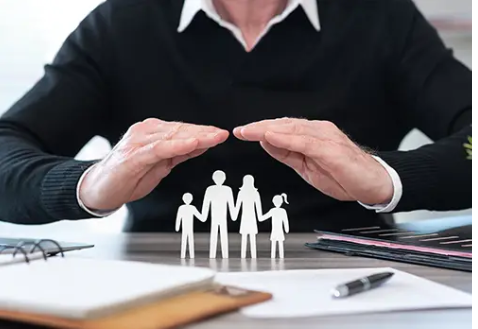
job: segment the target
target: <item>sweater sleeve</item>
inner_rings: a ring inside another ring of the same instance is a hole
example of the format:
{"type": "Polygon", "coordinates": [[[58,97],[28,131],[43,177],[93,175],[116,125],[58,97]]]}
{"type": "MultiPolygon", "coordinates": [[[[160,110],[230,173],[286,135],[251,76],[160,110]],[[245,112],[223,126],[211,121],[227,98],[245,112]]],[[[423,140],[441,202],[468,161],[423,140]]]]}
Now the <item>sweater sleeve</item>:
{"type": "Polygon", "coordinates": [[[417,128],[435,142],[412,151],[379,152],[379,156],[398,172],[403,186],[403,196],[394,211],[398,212],[422,209],[431,210],[458,210],[472,207],[472,164],[467,155],[464,145],[472,134],[471,123],[472,99],[472,72],[454,57],[452,51],[446,48],[437,32],[418,10],[411,0],[395,1],[401,5],[393,11],[391,22],[395,21],[391,39],[395,46],[394,50],[395,58],[390,65],[389,78],[389,89],[395,104],[395,117],[411,128],[417,128]]]}
{"type": "Polygon", "coordinates": [[[80,219],[93,217],[80,207],[76,198],[76,186],[82,174],[95,161],[78,161],[73,158],[91,138],[104,132],[109,115],[108,93],[106,87],[108,43],[106,32],[105,5],[101,5],[88,15],[68,37],[65,41],[51,64],[45,66],[44,74],[26,94],[14,104],[0,119],[0,220],[20,224],[43,224],[65,219],[80,219]]]}

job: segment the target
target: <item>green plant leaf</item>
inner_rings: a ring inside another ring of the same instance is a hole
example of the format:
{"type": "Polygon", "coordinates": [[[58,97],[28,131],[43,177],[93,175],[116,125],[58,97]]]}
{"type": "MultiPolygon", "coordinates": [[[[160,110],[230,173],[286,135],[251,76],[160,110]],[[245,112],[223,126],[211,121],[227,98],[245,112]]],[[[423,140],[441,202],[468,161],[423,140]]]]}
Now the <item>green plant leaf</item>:
{"type": "Polygon", "coordinates": [[[467,141],[468,139],[468,143],[464,143],[463,145],[466,151],[468,156],[467,157],[468,160],[472,160],[472,136],[468,136],[467,141]]]}

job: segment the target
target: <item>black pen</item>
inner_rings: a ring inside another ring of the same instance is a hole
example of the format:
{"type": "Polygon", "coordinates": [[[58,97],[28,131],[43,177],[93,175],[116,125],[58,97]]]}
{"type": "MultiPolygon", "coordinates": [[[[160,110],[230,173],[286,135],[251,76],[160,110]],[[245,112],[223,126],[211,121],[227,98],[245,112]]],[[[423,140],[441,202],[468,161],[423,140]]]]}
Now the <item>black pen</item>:
{"type": "Polygon", "coordinates": [[[349,296],[365,291],[367,291],[379,286],[391,278],[395,274],[391,272],[381,273],[375,274],[350,282],[337,286],[332,292],[333,297],[340,298],[349,296]]]}

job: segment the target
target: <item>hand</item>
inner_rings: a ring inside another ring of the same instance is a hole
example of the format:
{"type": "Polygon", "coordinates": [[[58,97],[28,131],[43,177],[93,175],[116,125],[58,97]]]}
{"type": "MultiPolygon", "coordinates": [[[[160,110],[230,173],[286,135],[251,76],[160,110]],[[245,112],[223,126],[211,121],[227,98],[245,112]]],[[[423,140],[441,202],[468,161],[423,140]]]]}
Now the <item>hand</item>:
{"type": "Polygon", "coordinates": [[[212,126],[202,126],[173,122],[167,122],[157,119],[148,119],[132,125],[122,139],[104,159],[92,166],[91,170],[87,173],[80,187],[80,198],[86,207],[93,210],[114,210],[125,204],[142,198],[150,193],[171,171],[177,165],[189,159],[199,156],[211,148],[225,141],[229,135],[227,131],[212,126]]]}
{"type": "Polygon", "coordinates": [[[283,118],[285,119],[266,120],[234,129],[234,135],[241,140],[257,142],[274,158],[292,168],[310,184],[325,194],[341,201],[359,201],[366,204],[385,204],[390,202],[393,196],[393,183],[385,168],[370,155],[354,143],[331,122],[283,118]]]}

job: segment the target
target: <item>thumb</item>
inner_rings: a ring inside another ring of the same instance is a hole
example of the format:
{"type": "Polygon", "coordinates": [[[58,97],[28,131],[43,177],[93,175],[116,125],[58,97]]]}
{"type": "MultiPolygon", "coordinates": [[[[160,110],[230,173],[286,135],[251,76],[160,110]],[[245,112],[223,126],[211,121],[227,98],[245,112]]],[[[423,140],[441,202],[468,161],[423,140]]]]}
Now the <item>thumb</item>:
{"type": "Polygon", "coordinates": [[[261,141],[260,144],[265,151],[272,157],[278,161],[298,171],[302,169],[304,161],[304,155],[294,152],[276,147],[265,141],[261,141]]]}

